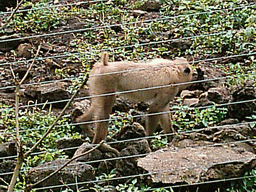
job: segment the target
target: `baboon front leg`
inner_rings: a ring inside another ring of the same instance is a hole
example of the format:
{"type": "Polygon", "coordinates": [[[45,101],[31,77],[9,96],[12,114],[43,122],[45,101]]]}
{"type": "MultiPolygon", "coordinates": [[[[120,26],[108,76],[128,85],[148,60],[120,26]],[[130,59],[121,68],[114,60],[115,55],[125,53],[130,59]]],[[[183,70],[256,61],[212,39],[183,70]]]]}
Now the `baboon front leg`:
{"type": "MultiPolygon", "coordinates": [[[[148,117],[147,115],[146,120],[146,135],[148,136],[152,136],[154,133],[159,123],[160,115],[151,115],[149,111],[148,117]]],[[[153,113],[155,112],[150,112],[153,113]]]]}
{"type": "Polygon", "coordinates": [[[171,120],[170,121],[169,108],[169,104],[167,105],[166,106],[163,111],[164,112],[160,117],[160,124],[162,128],[164,133],[166,134],[171,132],[175,132],[174,131],[171,120]]]}
{"type": "MultiPolygon", "coordinates": [[[[164,108],[163,112],[165,112],[165,113],[161,115],[160,120],[160,124],[163,130],[164,134],[172,133],[176,132],[175,131],[172,124],[172,120],[170,118],[169,108],[169,104],[164,108]]],[[[171,142],[173,137],[171,136],[173,135],[171,135],[167,136],[168,143],[169,142],[171,142]]]]}
{"type": "Polygon", "coordinates": [[[159,123],[160,123],[164,133],[170,133],[172,129],[173,131],[172,125],[168,111],[169,111],[169,102],[175,97],[178,92],[178,88],[177,87],[173,87],[175,88],[163,90],[163,92],[159,94],[158,95],[158,96],[152,103],[149,108],[149,113],[159,113],[164,112],[161,114],[155,115],[151,115],[147,116],[146,121],[146,134],[149,135],[153,135],[159,123]]]}
{"type": "MultiPolygon", "coordinates": [[[[92,106],[86,111],[86,112],[77,118],[76,118],[75,122],[85,122],[93,120],[93,113],[94,115],[93,110],[94,110],[92,106]]],[[[82,128],[82,132],[83,134],[88,136],[89,137],[94,137],[94,132],[90,129],[89,124],[90,123],[85,123],[87,124],[81,124],[80,127],[82,128]]]]}
{"type": "Polygon", "coordinates": [[[146,121],[146,131],[147,135],[153,135],[156,129],[160,122],[161,127],[162,127],[164,134],[172,132],[171,129],[172,129],[172,125],[170,119],[169,113],[167,113],[169,110],[169,102],[165,107],[161,108],[160,108],[156,111],[149,111],[149,113],[160,113],[162,112],[164,114],[155,115],[151,115],[147,116],[146,121]]]}
{"type": "Polygon", "coordinates": [[[95,127],[94,126],[95,135],[93,141],[93,143],[99,143],[107,137],[108,131],[108,124],[109,115],[115,102],[115,96],[107,96],[103,97],[99,97],[97,98],[92,102],[97,103],[95,107],[94,113],[95,127]]]}
{"type": "MultiPolygon", "coordinates": [[[[151,135],[153,135],[159,123],[160,123],[161,127],[162,127],[163,131],[165,134],[174,132],[173,131],[172,124],[170,118],[169,113],[167,113],[169,110],[169,102],[165,107],[161,108],[158,109],[160,110],[156,112],[152,112],[152,113],[156,113],[163,112],[163,114],[155,115],[153,115],[147,116],[146,123],[146,134],[150,136],[151,135]]],[[[167,137],[169,142],[171,141],[171,139],[168,135],[167,137]]]]}
{"type": "MultiPolygon", "coordinates": [[[[95,125],[94,129],[95,133],[93,141],[94,144],[98,144],[99,143],[107,137],[108,132],[108,128],[109,122],[108,124],[109,115],[115,102],[115,96],[109,96],[105,97],[102,97],[95,100],[98,100],[93,102],[97,102],[97,106],[95,110],[95,125]]],[[[110,146],[105,144],[100,144],[102,145],[98,148],[102,151],[105,152],[112,152],[119,156],[119,151],[114,148],[110,146]]]]}

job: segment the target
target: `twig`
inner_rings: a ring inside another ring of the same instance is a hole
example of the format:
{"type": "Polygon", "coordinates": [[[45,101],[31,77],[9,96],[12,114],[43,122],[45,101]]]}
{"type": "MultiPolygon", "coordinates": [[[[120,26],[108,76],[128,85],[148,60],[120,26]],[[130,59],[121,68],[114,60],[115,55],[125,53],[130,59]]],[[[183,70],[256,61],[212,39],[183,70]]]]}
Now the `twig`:
{"type": "Polygon", "coordinates": [[[13,11],[10,16],[6,21],[6,22],[0,29],[1,30],[5,29],[9,24],[10,21],[19,8],[23,2],[25,0],[21,0],[14,10],[13,11]]]}
{"type": "Polygon", "coordinates": [[[12,192],[14,191],[14,187],[15,185],[19,174],[24,160],[24,155],[22,151],[20,151],[22,148],[16,150],[19,150],[17,161],[16,167],[15,167],[14,171],[10,184],[8,188],[8,192],[12,192]]]}
{"type": "Polygon", "coordinates": [[[24,156],[22,145],[21,140],[20,142],[19,127],[19,113],[18,115],[19,109],[19,95],[20,87],[26,78],[30,71],[38,55],[41,48],[41,45],[39,45],[38,49],[33,61],[27,71],[22,80],[19,82],[14,73],[11,66],[11,71],[13,76],[15,80],[16,87],[15,94],[15,116],[16,130],[17,148],[17,157],[18,155],[17,162],[16,167],[15,167],[10,184],[8,188],[8,192],[12,192],[16,183],[21,168],[25,157],[24,156]]]}
{"type": "Polygon", "coordinates": [[[24,81],[28,75],[29,73],[32,68],[32,67],[34,64],[36,60],[36,58],[37,58],[40,51],[42,45],[40,44],[38,47],[36,54],[29,68],[26,73],[23,77],[19,84],[21,85],[24,81]]]}
{"type": "Polygon", "coordinates": [[[9,185],[7,181],[6,181],[2,178],[0,176],[0,180],[6,185],[0,185],[0,189],[3,188],[1,189],[6,189],[7,190],[8,189],[8,185],[9,185]]]}
{"type": "Polygon", "coordinates": [[[72,158],[58,169],[53,172],[49,175],[36,183],[30,185],[29,187],[33,187],[39,184],[48,179],[60,171],[73,161],[82,156],[86,155],[90,153],[101,146],[105,141],[106,140],[102,140],[101,142],[91,149],[83,153],[72,158]]]}
{"type": "Polygon", "coordinates": [[[6,189],[7,191],[8,187],[7,186],[1,185],[0,184],[0,189],[6,189]]]}

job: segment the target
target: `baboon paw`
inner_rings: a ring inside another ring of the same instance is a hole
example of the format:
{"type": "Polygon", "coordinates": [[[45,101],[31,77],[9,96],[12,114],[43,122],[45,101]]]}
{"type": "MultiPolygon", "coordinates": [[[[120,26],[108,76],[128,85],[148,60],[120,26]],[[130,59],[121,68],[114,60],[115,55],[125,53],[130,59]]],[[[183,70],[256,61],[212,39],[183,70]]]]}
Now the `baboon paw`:
{"type": "Polygon", "coordinates": [[[114,153],[116,156],[119,156],[120,154],[118,150],[104,143],[100,145],[99,150],[105,153],[110,152],[114,153]]]}

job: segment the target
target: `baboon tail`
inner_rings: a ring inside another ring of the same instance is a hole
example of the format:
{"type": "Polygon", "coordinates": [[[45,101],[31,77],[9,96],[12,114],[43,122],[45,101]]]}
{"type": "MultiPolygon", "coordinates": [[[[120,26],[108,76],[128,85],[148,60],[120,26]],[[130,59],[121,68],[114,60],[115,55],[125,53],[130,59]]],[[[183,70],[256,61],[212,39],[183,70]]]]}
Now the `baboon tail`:
{"type": "Polygon", "coordinates": [[[101,60],[104,66],[107,66],[108,64],[109,54],[106,52],[102,52],[101,56],[101,60]]]}

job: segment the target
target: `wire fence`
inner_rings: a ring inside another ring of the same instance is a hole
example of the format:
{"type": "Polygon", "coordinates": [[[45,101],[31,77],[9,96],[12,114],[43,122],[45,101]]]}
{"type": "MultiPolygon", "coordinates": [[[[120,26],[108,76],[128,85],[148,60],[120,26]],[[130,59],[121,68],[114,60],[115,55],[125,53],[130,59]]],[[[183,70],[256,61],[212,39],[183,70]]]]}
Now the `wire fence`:
{"type": "MultiPolygon", "coordinates": [[[[57,56],[40,57],[36,59],[38,61],[48,59],[58,58],[65,57],[69,57],[73,56],[77,57],[83,55],[97,56],[99,52],[108,51],[113,52],[114,50],[118,50],[120,49],[136,47],[143,46],[147,46],[151,45],[158,44],[173,42],[177,41],[177,39],[175,38],[166,40],[168,39],[153,42],[153,41],[145,43],[136,43],[132,45],[128,45],[103,49],[91,51],[76,53],[71,53],[67,52],[63,54],[55,55],[57,56]]],[[[230,34],[235,34],[241,30],[226,30],[216,33],[211,33],[200,35],[196,35],[191,37],[187,37],[179,38],[179,41],[183,41],[190,40],[197,38],[212,36],[216,36],[220,35],[225,34],[228,32],[232,33],[230,34]]],[[[12,62],[0,63],[0,66],[4,66],[8,65],[19,64],[23,62],[27,62],[26,63],[31,61],[34,59],[28,59],[30,60],[22,61],[24,60],[16,61],[12,62]]],[[[9,40],[11,39],[6,39],[6,41],[8,41],[17,40],[15,39],[9,40]]],[[[237,57],[233,55],[229,57],[237,57]]],[[[253,53],[248,53],[251,54],[255,54],[253,53]]],[[[92,29],[87,29],[90,30],[92,29]]],[[[1,40],[0,42],[1,44],[1,40]]]]}
{"type": "MultiPolygon", "coordinates": [[[[233,78],[237,78],[236,74],[216,78],[200,80],[189,82],[176,84],[159,86],[123,91],[76,98],[75,100],[90,99],[94,97],[100,97],[152,90],[153,89],[160,89],[172,86],[187,85],[225,80],[233,78]]],[[[107,179],[97,179],[90,181],[86,181],[36,188],[34,190],[46,190],[60,188],[68,186],[79,186],[94,183],[100,184],[106,182],[111,182],[111,181],[146,177],[158,173],[162,173],[175,170],[166,170],[163,172],[159,171],[118,177],[117,176],[107,179]]],[[[166,43],[175,41],[178,39],[168,39],[159,41],[114,47],[106,49],[96,50],[93,52],[89,52],[72,53],[66,52],[62,54],[58,54],[53,56],[41,57],[35,60],[40,61],[47,59],[69,57],[73,56],[78,57],[82,54],[93,56],[102,51],[112,51],[120,49],[166,43]]],[[[26,36],[26,37],[7,39],[0,39],[0,43],[38,38],[43,38],[72,33],[81,33],[87,31],[100,30],[117,26],[116,24],[105,24],[101,26],[97,26],[74,30],[52,32],[43,34],[26,36]]],[[[251,4],[247,6],[234,7],[229,9],[216,9],[192,14],[172,16],[133,22],[122,23],[123,26],[137,24],[141,23],[145,24],[153,22],[158,22],[172,20],[182,17],[188,17],[203,14],[209,14],[221,12],[228,10],[244,9],[249,8],[254,8],[256,4],[251,4]]],[[[238,126],[245,125],[249,126],[256,123],[254,120],[250,122],[247,122],[225,125],[214,126],[198,129],[167,134],[159,134],[158,137],[168,136],[176,134],[187,134],[213,130],[214,129],[223,130],[231,126],[238,126]]],[[[197,185],[215,183],[252,178],[253,176],[243,176],[245,177],[240,177],[225,179],[219,179],[212,181],[208,181],[188,184],[176,185],[165,187],[166,189],[193,186],[197,185]]],[[[225,56],[221,57],[216,57],[188,62],[192,64],[208,62],[225,59],[241,57],[255,56],[256,52],[251,52],[242,54],[225,56]]],[[[243,101],[230,102],[207,106],[191,107],[186,110],[196,110],[214,107],[227,107],[231,105],[254,103],[256,99],[248,99],[243,101]]],[[[139,158],[148,155],[148,153],[118,157],[106,158],[85,162],[88,164],[127,159],[134,158],[139,158]]],[[[229,145],[241,143],[255,143],[256,139],[249,138],[244,136],[243,140],[227,142],[221,142],[212,144],[204,145],[205,147],[229,145]]],[[[196,35],[192,37],[185,37],[179,39],[182,41],[203,37],[216,36],[230,32],[233,35],[241,30],[226,30],[216,33],[211,33],[200,35],[196,35]]],[[[109,119],[95,120],[79,123],[70,123],[63,125],[57,125],[56,128],[61,128],[68,126],[74,126],[102,122],[108,122],[116,119],[109,119]]],[[[63,100],[44,102],[34,104],[22,105],[19,107],[22,109],[30,107],[34,107],[43,106],[47,104],[53,104],[66,102],[70,99],[63,99],[63,100]]],[[[72,6],[101,2],[106,2],[103,0],[97,0],[93,1],[87,1],[75,3],[60,4],[56,5],[51,5],[51,8],[59,7],[72,6]]],[[[22,86],[36,85],[39,84],[41,85],[51,83],[58,81],[71,81],[76,80],[76,78],[71,77],[57,80],[27,83],[22,86]]],[[[110,145],[112,144],[123,143],[145,139],[154,139],[155,136],[144,137],[108,142],[106,144],[110,145]]],[[[111,75],[149,69],[144,67],[130,70],[112,72],[100,74],[101,75],[111,75]]],[[[6,67],[23,63],[28,63],[33,60],[31,60],[0,63],[0,66],[6,67]]],[[[130,116],[134,118],[153,115],[159,115],[176,112],[178,110],[170,110],[172,111],[130,116]]],[[[29,171],[38,171],[46,168],[28,167],[20,172],[23,174],[29,171]]],[[[57,149],[55,152],[69,151],[78,149],[80,146],[57,149]]],[[[237,160],[218,162],[220,164],[228,164],[236,162],[245,161],[251,159],[237,159],[237,160]]],[[[10,155],[11,156],[0,157],[0,161],[4,161],[16,158],[18,156],[10,155]]],[[[14,135],[15,131],[6,129],[7,130],[0,130],[0,134],[9,134],[14,135]]],[[[41,155],[50,152],[46,150],[32,153],[31,156],[41,155]]],[[[0,87],[0,91],[15,88],[15,84],[11,86],[0,87]]],[[[14,110],[14,107],[10,107],[0,109],[0,112],[14,110]]],[[[0,177],[13,174],[13,171],[9,172],[0,173],[0,177]]],[[[150,189],[146,189],[143,191],[153,191],[158,188],[151,188],[150,189]]],[[[32,9],[25,9],[16,12],[26,12],[32,9]]],[[[5,12],[0,14],[1,15],[6,15],[13,12],[5,12]]],[[[75,162],[70,165],[79,165],[80,162],[75,162]]],[[[60,167],[57,166],[51,166],[50,168],[56,169],[60,167]]],[[[25,134],[26,130],[21,130],[20,133],[25,134]]],[[[39,129],[35,128],[29,131],[36,131],[39,129]]],[[[49,6],[38,8],[39,9],[47,8],[49,6]]],[[[48,127],[40,128],[46,130],[48,127]]],[[[196,166],[190,169],[194,169],[198,167],[196,166]]],[[[244,74],[244,76],[249,76],[248,74],[244,74]]],[[[183,170],[183,168],[180,169],[175,171],[183,170]]],[[[38,10],[35,7],[33,10],[38,10]]],[[[82,190],[87,192],[87,189],[82,190]]],[[[199,146],[194,146],[195,148],[199,146]]]]}
{"type": "MultiPolygon", "coordinates": [[[[174,169],[176,170],[171,169],[163,171],[157,171],[141,174],[132,175],[126,176],[116,177],[109,179],[95,180],[82,182],[70,183],[69,186],[84,185],[94,183],[108,182],[118,180],[128,179],[141,177],[150,176],[159,173],[167,173],[171,171],[176,171],[185,170],[185,168],[182,168],[178,169],[174,169]]],[[[39,190],[55,188],[65,187],[67,185],[53,185],[55,186],[50,186],[38,188],[35,188],[35,190],[39,190]]],[[[185,186],[190,186],[194,185],[203,184],[201,181],[200,183],[192,184],[193,185],[189,184],[173,185],[176,187],[174,188],[185,186]]],[[[218,180],[205,182],[208,183],[214,183],[222,181],[227,181],[230,179],[220,179],[218,180]]],[[[226,161],[218,163],[223,164],[237,163],[237,161],[226,161]]],[[[243,161],[252,160],[248,158],[247,158],[245,159],[241,159],[239,160],[243,161]]],[[[194,166],[190,168],[193,169],[199,168],[198,166],[194,166]]],[[[240,178],[242,179],[247,177],[239,177],[240,180],[240,178]]],[[[234,179],[238,179],[239,178],[232,178],[229,180],[234,179]]],[[[173,188],[173,186],[169,187],[167,188],[173,188]]],[[[148,190],[151,191],[152,189],[148,190]]],[[[147,191],[146,189],[145,191],[147,191]]],[[[88,190],[89,192],[89,189],[88,190]]]]}
{"type": "MultiPolygon", "coordinates": [[[[104,158],[95,160],[91,160],[86,162],[88,164],[98,163],[110,161],[121,160],[127,159],[134,158],[144,157],[151,153],[144,153],[142,154],[130,155],[118,157],[104,158]]],[[[207,144],[203,146],[205,147],[213,147],[229,145],[230,146],[242,143],[255,143],[256,139],[248,139],[244,140],[238,141],[225,142],[221,142],[212,144],[207,144]]],[[[207,131],[214,129],[224,130],[228,127],[233,126],[238,126],[243,124],[239,123],[238,124],[234,124],[222,126],[216,126],[212,127],[204,128],[197,130],[181,132],[179,132],[180,135],[198,132],[207,131]]],[[[111,142],[106,142],[106,144],[126,143],[127,142],[143,140],[148,139],[153,139],[157,136],[148,136],[144,137],[136,138],[132,139],[128,139],[119,141],[111,142]]],[[[45,169],[45,167],[27,167],[26,171],[22,171],[20,172],[25,173],[28,169],[29,170],[37,171],[45,169]]],[[[77,149],[80,147],[73,147],[71,148],[67,148],[59,149],[59,151],[64,151],[77,149]]],[[[48,153],[45,151],[41,151],[43,152],[36,152],[31,154],[32,156],[39,155],[44,153],[48,153]]],[[[15,156],[9,156],[1,158],[1,160],[12,159],[17,157],[15,156]]],[[[11,175],[15,172],[7,172],[3,173],[0,173],[0,176],[9,175],[11,175]]],[[[61,167],[61,165],[53,165],[47,167],[50,168],[57,169],[61,167]]],[[[156,137],[162,137],[169,136],[172,134],[160,134],[156,137]]],[[[69,165],[79,165],[81,162],[70,163],[69,165]]],[[[190,148],[197,148],[202,146],[190,146],[190,148]]],[[[97,144],[91,144],[93,145],[91,146],[95,145],[97,144]]],[[[221,162],[217,164],[222,164],[221,162]]]]}
{"type": "MultiPolygon", "coordinates": [[[[179,134],[189,133],[198,132],[209,131],[215,129],[225,129],[226,127],[239,126],[248,125],[256,123],[256,121],[252,121],[250,122],[246,122],[233,124],[214,126],[199,129],[184,131],[179,132],[179,134]]],[[[137,141],[143,139],[151,139],[156,137],[154,136],[145,136],[147,137],[142,137],[138,138],[116,141],[107,142],[107,144],[112,145],[110,144],[115,144],[132,141],[137,141]]],[[[98,122],[107,121],[112,121],[115,119],[106,119],[108,120],[92,121],[80,123],[68,124],[71,125],[80,125],[98,122]]],[[[151,115],[157,115],[162,114],[169,113],[171,112],[159,112],[161,113],[157,113],[140,115],[133,116],[133,118],[146,116],[151,115]]],[[[72,147],[64,148],[60,149],[60,151],[64,151],[77,149],[80,147],[78,146],[76,147],[72,147]]],[[[0,161],[1,160],[16,158],[16,156],[7,156],[3,157],[0,157],[0,161]]],[[[46,151],[41,151],[39,152],[35,152],[31,154],[33,155],[37,155],[42,154],[48,152],[46,151]]],[[[159,136],[167,136],[174,135],[177,133],[171,133],[167,134],[159,134],[159,136]]],[[[199,108],[194,108],[192,109],[188,109],[191,110],[197,109],[199,108]]],[[[247,141],[248,140],[244,140],[240,142],[243,142],[247,141]]],[[[32,129],[31,131],[37,131],[33,129],[32,129]]],[[[57,126],[58,128],[63,126],[57,126]]],[[[97,144],[92,144],[92,146],[95,145],[97,144]]],[[[204,108],[206,108],[205,106],[204,108]]],[[[252,139],[251,141],[253,141],[252,139]]],[[[241,141],[237,141],[239,142],[241,141]]],[[[22,131],[21,132],[22,134],[22,131]]]]}
{"type": "MultiPolygon", "coordinates": [[[[0,43],[11,41],[23,40],[37,38],[44,38],[46,37],[60,35],[72,33],[79,33],[91,30],[96,30],[113,27],[120,26],[120,24],[116,24],[108,25],[108,24],[106,25],[93,27],[89,27],[84,29],[71,30],[67,31],[62,31],[44,34],[34,35],[29,36],[25,37],[13,38],[9,39],[6,36],[7,39],[0,40],[0,43]]],[[[152,19],[140,21],[124,23],[121,24],[124,25],[131,25],[141,23],[148,23],[153,21],[158,22],[163,20],[176,19],[182,17],[192,16],[197,15],[203,14],[216,12],[230,10],[228,9],[218,9],[216,10],[212,10],[205,12],[194,13],[185,15],[171,16],[169,16],[161,18],[152,19]]],[[[231,10],[242,9],[247,8],[251,8],[255,7],[255,4],[250,4],[252,5],[238,7],[234,8],[231,8],[231,10]]]]}

